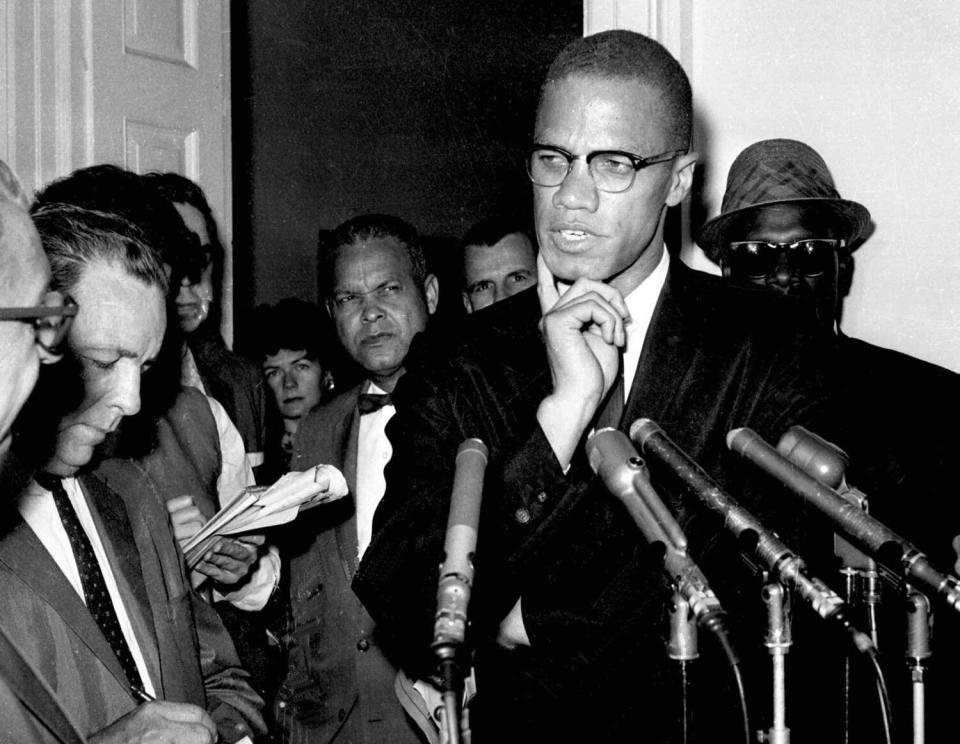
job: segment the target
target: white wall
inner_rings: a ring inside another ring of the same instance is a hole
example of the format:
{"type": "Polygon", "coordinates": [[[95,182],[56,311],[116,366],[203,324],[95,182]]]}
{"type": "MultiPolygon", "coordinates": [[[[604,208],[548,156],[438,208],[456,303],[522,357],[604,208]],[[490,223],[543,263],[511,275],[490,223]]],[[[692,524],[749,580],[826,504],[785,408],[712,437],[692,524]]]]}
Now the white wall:
{"type": "MultiPolygon", "coordinates": [[[[842,196],[861,202],[871,211],[877,230],[855,254],[856,266],[852,290],[845,303],[843,329],[850,335],[899,350],[960,371],[960,3],[953,0],[803,0],[726,0],[692,3],[689,68],[702,129],[696,146],[701,150],[709,217],[718,212],[729,164],[746,145],[763,138],[786,137],[806,141],[826,159],[842,196]]],[[[698,268],[713,267],[697,250],[689,259],[698,268]]]]}

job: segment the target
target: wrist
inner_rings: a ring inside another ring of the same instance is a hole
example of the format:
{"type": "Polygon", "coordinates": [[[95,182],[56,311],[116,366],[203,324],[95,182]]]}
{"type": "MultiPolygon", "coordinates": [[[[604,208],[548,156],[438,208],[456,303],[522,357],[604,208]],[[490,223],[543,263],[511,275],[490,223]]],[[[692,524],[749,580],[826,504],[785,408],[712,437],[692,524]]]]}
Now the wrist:
{"type": "Polygon", "coordinates": [[[575,451],[596,410],[596,404],[585,400],[583,396],[571,398],[553,393],[542,400],[537,411],[537,419],[547,440],[554,452],[560,465],[564,469],[569,465],[575,451]]]}

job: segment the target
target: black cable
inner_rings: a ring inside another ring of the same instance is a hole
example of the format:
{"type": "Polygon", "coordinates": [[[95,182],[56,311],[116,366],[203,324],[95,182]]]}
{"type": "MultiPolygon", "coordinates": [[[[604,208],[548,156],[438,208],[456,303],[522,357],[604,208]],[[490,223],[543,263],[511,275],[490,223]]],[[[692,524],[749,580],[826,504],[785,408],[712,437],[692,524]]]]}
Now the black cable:
{"type": "Polygon", "coordinates": [[[734,662],[731,666],[737,686],[740,702],[742,718],[744,729],[744,740],[745,744],[751,744],[752,740],[745,689],[742,674],[739,663],[734,662]]]}
{"type": "Polygon", "coordinates": [[[890,701],[884,674],[879,662],[878,656],[875,652],[867,654],[871,662],[876,679],[879,703],[881,708],[882,717],[884,728],[885,740],[887,744],[892,744],[891,732],[892,724],[890,701]]]}

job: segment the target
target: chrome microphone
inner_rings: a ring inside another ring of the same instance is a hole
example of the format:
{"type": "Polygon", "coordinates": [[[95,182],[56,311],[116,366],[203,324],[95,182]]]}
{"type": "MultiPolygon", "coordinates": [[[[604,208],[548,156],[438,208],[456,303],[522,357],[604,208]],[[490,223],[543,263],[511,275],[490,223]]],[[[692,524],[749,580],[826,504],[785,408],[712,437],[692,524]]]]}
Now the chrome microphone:
{"type": "Polygon", "coordinates": [[[455,471],[445,543],[445,560],[441,567],[437,595],[437,609],[435,617],[433,648],[441,660],[455,655],[456,649],[465,640],[470,595],[474,574],[473,558],[476,547],[484,474],[488,458],[488,449],[480,439],[470,438],[462,442],[458,449],[455,462],[455,471]]]}
{"type": "MultiPolygon", "coordinates": [[[[650,544],[663,546],[663,564],[668,579],[679,595],[686,601],[699,624],[717,634],[733,663],[737,661],[726,634],[726,614],[703,573],[687,552],[687,540],[675,518],[654,490],[644,463],[626,435],[614,428],[604,428],[593,433],[586,442],[586,453],[591,467],[604,483],[610,493],[621,501],[650,544]]],[[[674,641],[672,632],[671,643],[679,648],[690,646],[681,639],[674,641]]],[[[677,619],[676,628],[682,628],[684,623],[677,619]]]]}
{"type": "Polygon", "coordinates": [[[727,436],[728,447],[752,462],[787,486],[792,491],[814,505],[859,546],[871,553],[877,560],[893,569],[898,567],[909,583],[932,596],[937,596],[954,610],[960,612],[960,579],[941,572],[931,565],[926,555],[909,542],[855,505],[848,502],[833,489],[820,482],[796,466],[749,428],[730,430],[727,436]]]}
{"type": "Polygon", "coordinates": [[[474,573],[473,559],[476,547],[485,470],[488,459],[488,449],[480,439],[470,438],[463,441],[456,452],[455,470],[444,550],[445,558],[440,570],[432,647],[438,658],[438,669],[443,707],[443,739],[450,744],[461,744],[458,665],[457,654],[465,639],[468,619],[468,608],[474,573]]]}
{"type": "Polygon", "coordinates": [[[757,560],[777,580],[793,588],[822,617],[838,624],[847,632],[858,651],[872,655],[877,651],[870,637],[852,624],[848,605],[823,581],[809,574],[801,558],[794,553],[771,531],[766,528],[747,510],[742,507],[730,496],[691,458],[672,441],[655,422],[642,417],[631,426],[630,435],[644,454],[655,459],[672,471],[684,486],[709,508],[721,516],[726,527],[734,536],[747,556],[757,560]]]}

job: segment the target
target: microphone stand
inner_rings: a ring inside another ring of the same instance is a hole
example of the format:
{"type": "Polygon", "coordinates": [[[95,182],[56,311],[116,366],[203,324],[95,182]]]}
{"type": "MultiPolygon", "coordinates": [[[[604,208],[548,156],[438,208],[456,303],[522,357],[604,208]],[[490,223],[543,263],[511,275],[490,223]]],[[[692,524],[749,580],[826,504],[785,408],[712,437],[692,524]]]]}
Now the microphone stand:
{"type": "Polygon", "coordinates": [[[699,657],[696,618],[688,602],[679,592],[675,590],[669,608],[669,638],[667,649],[668,658],[679,662],[681,679],[681,718],[682,740],[685,744],[688,740],[690,722],[689,697],[690,682],[688,674],[689,664],[699,657]]]}
{"type": "Polygon", "coordinates": [[[792,643],[790,597],[784,586],[776,580],[767,580],[760,594],[767,609],[767,632],[765,638],[765,644],[771,654],[772,662],[773,722],[764,740],[770,744],[789,744],[790,732],[786,724],[786,688],[785,684],[786,656],[792,643]]]}
{"type": "Polygon", "coordinates": [[[931,656],[930,642],[930,605],[927,596],[911,588],[907,593],[907,632],[906,655],[907,664],[911,674],[913,731],[913,744],[925,744],[925,682],[924,677],[926,660],[931,656]]]}
{"type": "MultiPolygon", "coordinates": [[[[845,472],[850,460],[845,452],[826,440],[800,426],[793,426],[778,441],[777,451],[793,464],[824,485],[835,490],[846,502],[868,513],[867,495],[846,484],[845,472]]],[[[867,630],[874,644],[878,647],[878,630],[876,620],[876,607],[879,601],[878,573],[875,561],[848,541],[840,532],[834,532],[834,554],[840,561],[840,571],[844,588],[844,600],[854,608],[864,607],[867,630]]],[[[852,657],[848,649],[843,657],[843,743],[847,744],[851,738],[852,657]]]]}

